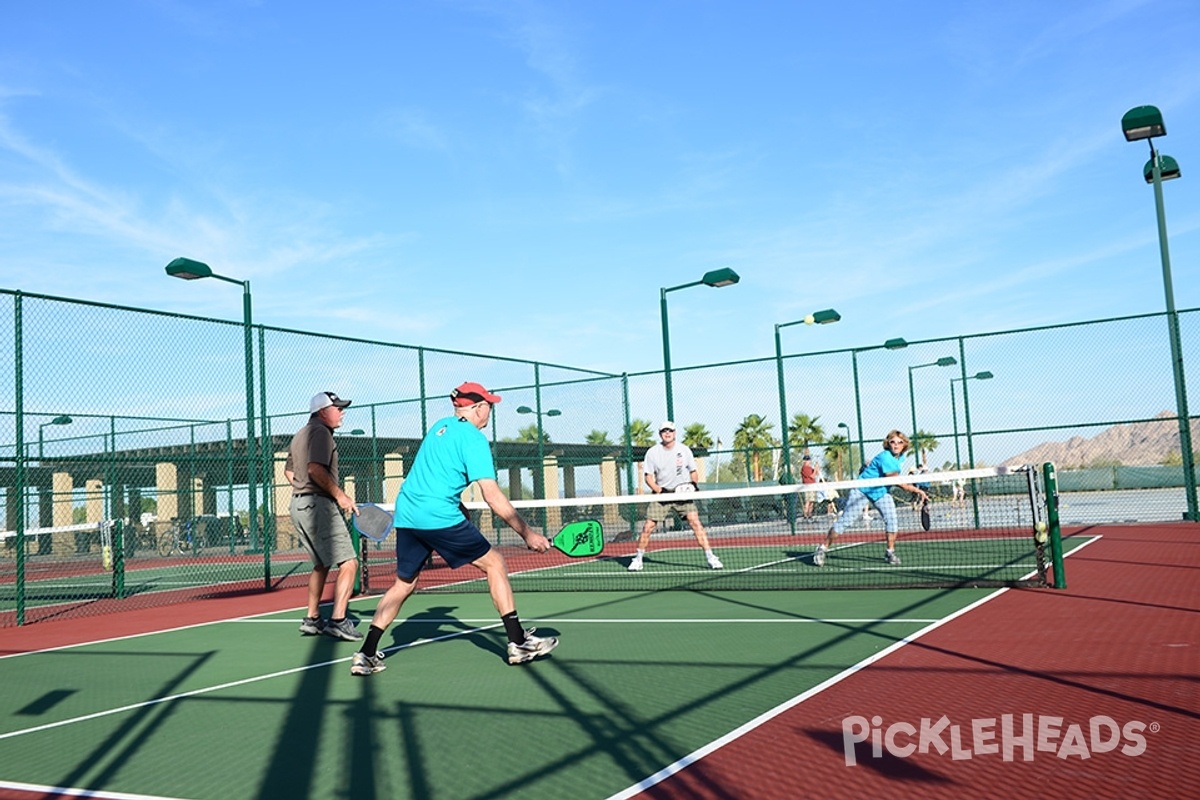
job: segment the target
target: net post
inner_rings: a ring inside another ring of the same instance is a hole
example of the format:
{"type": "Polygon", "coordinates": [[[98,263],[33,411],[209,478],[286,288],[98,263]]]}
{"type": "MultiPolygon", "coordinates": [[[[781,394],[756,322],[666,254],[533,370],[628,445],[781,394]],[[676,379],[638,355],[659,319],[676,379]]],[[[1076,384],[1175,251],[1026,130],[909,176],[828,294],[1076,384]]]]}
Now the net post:
{"type": "Polygon", "coordinates": [[[1045,462],[1043,466],[1043,474],[1045,487],[1049,541],[1051,549],[1054,577],[1053,589],[1067,589],[1065,573],[1059,514],[1058,492],[1055,468],[1053,462],[1045,462]]]}
{"type": "Polygon", "coordinates": [[[362,595],[367,593],[368,585],[368,575],[366,549],[362,535],[355,531],[351,524],[351,537],[359,567],[355,578],[352,595],[362,595]]]}
{"type": "Polygon", "coordinates": [[[124,599],[125,595],[124,552],[124,529],[123,520],[118,519],[114,521],[112,540],[113,544],[112,565],[112,580],[113,596],[117,599],[124,599]]]}

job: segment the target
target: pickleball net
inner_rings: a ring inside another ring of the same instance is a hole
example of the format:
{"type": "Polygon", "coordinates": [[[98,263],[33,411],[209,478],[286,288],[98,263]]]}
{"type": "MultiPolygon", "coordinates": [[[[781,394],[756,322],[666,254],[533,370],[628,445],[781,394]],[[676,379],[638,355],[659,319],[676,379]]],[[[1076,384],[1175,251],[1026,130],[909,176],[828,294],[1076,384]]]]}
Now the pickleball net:
{"type": "MultiPolygon", "coordinates": [[[[549,537],[570,522],[587,519],[599,521],[604,529],[605,551],[593,559],[571,560],[558,553],[535,554],[481,502],[467,504],[474,523],[505,555],[515,591],[577,591],[813,589],[1046,586],[1054,584],[1052,547],[1060,546],[1052,465],[972,469],[862,480],[704,490],[688,495],[643,495],[514,501],[523,516],[549,537]],[[852,491],[881,486],[892,496],[898,520],[900,565],[885,563],[884,520],[871,504],[867,515],[856,514],[819,567],[811,558],[852,491]],[[654,529],[640,571],[628,570],[652,503],[665,503],[672,511],[654,529]],[[686,518],[687,507],[671,504],[692,502],[723,569],[710,568],[686,518]],[[920,483],[931,497],[931,530],[923,531],[912,495],[897,484],[920,483]]],[[[422,574],[418,591],[487,591],[481,573],[468,566],[452,572],[436,554],[422,574]]],[[[394,580],[394,546],[390,540],[378,546],[364,539],[365,591],[383,591],[394,580]]]]}

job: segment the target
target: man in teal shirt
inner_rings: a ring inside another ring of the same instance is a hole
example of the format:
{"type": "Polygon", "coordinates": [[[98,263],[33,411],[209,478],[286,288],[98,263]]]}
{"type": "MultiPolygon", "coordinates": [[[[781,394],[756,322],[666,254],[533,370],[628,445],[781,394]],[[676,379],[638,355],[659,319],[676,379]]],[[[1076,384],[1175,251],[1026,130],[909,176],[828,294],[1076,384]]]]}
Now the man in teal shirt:
{"type": "Polygon", "coordinates": [[[531,550],[545,553],[552,545],[522,518],[499,487],[488,441],[482,431],[488,424],[492,406],[502,400],[477,383],[466,382],[450,393],[455,415],[438,420],[424,438],[411,469],[395,501],[394,519],[397,557],[397,579],[379,603],[361,649],[352,659],[351,674],[366,676],[385,669],[377,644],[416,586],[419,575],[433,550],[439,553],[452,569],[471,563],[486,575],[490,593],[508,636],[508,663],[521,664],[550,652],[559,644],[556,637],[535,637],[532,629],[524,629],[517,614],[505,561],[464,513],[459,498],[469,484],[476,481],[490,509],[519,534],[531,550]]]}

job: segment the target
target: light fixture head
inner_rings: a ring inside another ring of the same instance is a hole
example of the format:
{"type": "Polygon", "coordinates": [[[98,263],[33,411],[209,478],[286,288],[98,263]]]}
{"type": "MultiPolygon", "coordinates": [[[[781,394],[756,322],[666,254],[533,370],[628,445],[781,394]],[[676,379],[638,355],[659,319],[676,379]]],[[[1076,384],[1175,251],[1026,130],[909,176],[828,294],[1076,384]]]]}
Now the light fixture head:
{"type": "Polygon", "coordinates": [[[70,416],[65,415],[61,415],[53,418],[48,424],[53,425],[67,425],[72,424],[73,420],[70,416]]]}
{"type": "Polygon", "coordinates": [[[561,410],[557,409],[551,409],[544,413],[547,416],[553,417],[561,415],[561,410]]]}
{"type": "MultiPolygon", "coordinates": [[[[1171,156],[1159,154],[1160,174],[1160,180],[1164,181],[1175,179],[1181,177],[1181,170],[1176,160],[1171,156]]],[[[1153,184],[1153,157],[1146,162],[1143,171],[1145,180],[1147,184],[1153,184]]]]}
{"type": "Polygon", "coordinates": [[[701,280],[702,284],[712,287],[722,287],[738,283],[741,277],[731,268],[726,267],[710,271],[705,273],[701,280]]]}
{"type": "Polygon", "coordinates": [[[1127,141],[1134,141],[1167,135],[1161,111],[1155,106],[1146,105],[1133,108],[1122,117],[1122,130],[1127,141]]]}
{"type": "Polygon", "coordinates": [[[884,344],[885,349],[892,350],[897,350],[906,348],[908,345],[907,341],[902,338],[899,337],[887,340],[884,344]]]}
{"type": "Polygon", "coordinates": [[[992,372],[988,371],[982,371],[972,376],[976,379],[983,380],[992,379],[994,376],[992,372]]]}
{"type": "Polygon", "coordinates": [[[835,309],[827,309],[818,311],[811,315],[815,324],[829,324],[838,322],[841,318],[840,314],[835,309]]]}
{"type": "Polygon", "coordinates": [[[212,277],[213,273],[208,265],[194,260],[180,257],[173,260],[165,268],[167,274],[171,276],[186,280],[191,280],[212,277]]]}
{"type": "Polygon", "coordinates": [[[516,411],[519,414],[529,414],[534,413],[534,410],[528,406],[522,405],[517,408],[516,411]]]}
{"type": "Polygon", "coordinates": [[[940,367],[952,366],[957,364],[957,360],[953,357],[948,356],[937,359],[936,365],[940,367]]]}

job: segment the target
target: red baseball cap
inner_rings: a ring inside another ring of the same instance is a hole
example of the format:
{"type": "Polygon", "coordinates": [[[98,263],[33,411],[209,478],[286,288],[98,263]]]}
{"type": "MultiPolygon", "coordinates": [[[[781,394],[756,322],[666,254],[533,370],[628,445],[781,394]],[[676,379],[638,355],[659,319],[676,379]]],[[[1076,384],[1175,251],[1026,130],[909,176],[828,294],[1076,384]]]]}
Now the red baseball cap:
{"type": "Polygon", "coordinates": [[[460,407],[468,406],[484,401],[494,404],[501,402],[501,397],[488,391],[481,384],[473,382],[465,382],[451,392],[451,398],[454,405],[460,407]]]}

